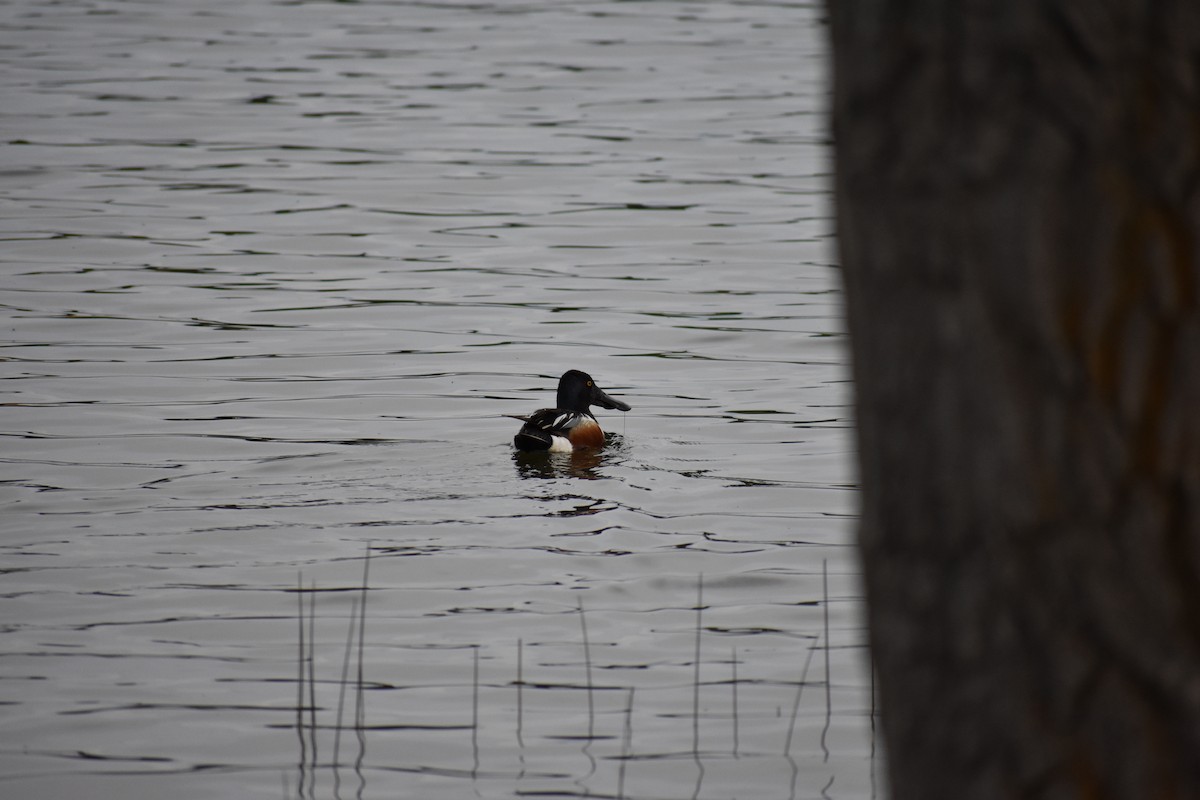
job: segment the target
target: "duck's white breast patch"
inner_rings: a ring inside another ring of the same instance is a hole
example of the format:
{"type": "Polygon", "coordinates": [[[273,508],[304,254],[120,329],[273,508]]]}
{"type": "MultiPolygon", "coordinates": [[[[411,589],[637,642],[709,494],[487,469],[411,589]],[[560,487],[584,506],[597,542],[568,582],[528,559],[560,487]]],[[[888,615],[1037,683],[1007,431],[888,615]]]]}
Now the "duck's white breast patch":
{"type": "Polygon", "coordinates": [[[571,442],[568,438],[556,435],[552,435],[551,447],[549,449],[550,452],[572,452],[574,448],[571,442]]]}

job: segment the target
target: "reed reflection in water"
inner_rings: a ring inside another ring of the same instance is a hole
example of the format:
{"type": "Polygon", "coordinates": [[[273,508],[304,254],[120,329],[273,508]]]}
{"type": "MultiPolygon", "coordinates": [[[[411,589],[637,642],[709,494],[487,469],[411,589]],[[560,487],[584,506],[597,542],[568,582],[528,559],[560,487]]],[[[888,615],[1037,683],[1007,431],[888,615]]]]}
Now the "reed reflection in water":
{"type": "MultiPolygon", "coordinates": [[[[294,778],[284,780],[290,798],[365,796],[379,773],[409,774],[441,788],[471,784],[475,793],[504,792],[503,796],[672,797],[671,788],[690,783],[692,797],[752,784],[754,796],[807,797],[815,790],[826,796],[837,778],[828,767],[835,679],[830,673],[829,580],[827,563],[821,569],[821,630],[793,637],[794,660],[802,666],[792,680],[754,680],[738,676],[755,670],[736,646],[713,655],[714,639],[729,632],[705,624],[704,576],[696,576],[695,605],[671,610],[674,616],[693,615],[691,662],[626,660],[619,642],[592,642],[588,634],[588,613],[582,594],[576,594],[577,641],[532,641],[532,649],[542,652],[531,681],[522,638],[511,649],[464,642],[409,647],[375,665],[384,675],[367,674],[363,655],[371,646],[366,639],[371,554],[389,555],[386,547],[368,550],[363,562],[363,581],[346,617],[322,618],[322,626],[347,625],[339,673],[317,677],[317,597],[325,590],[298,585],[295,730],[300,757],[294,778]],[[436,678],[413,684],[392,682],[431,653],[439,666],[436,678]],[[669,747],[682,739],[678,730],[660,739],[653,731],[690,724],[690,750],[669,747]],[[817,740],[806,757],[792,747],[802,735],[817,740]],[[816,654],[824,653],[824,675],[809,677],[816,654]],[[486,662],[492,681],[481,680],[481,662],[486,662]],[[597,645],[605,650],[604,659],[592,659],[597,645]],[[481,752],[482,719],[489,729],[481,752]],[[634,703],[638,696],[652,698],[641,707],[634,703]],[[810,754],[817,749],[824,755],[819,761],[810,754]]],[[[877,770],[871,738],[871,776],[877,770]]]]}

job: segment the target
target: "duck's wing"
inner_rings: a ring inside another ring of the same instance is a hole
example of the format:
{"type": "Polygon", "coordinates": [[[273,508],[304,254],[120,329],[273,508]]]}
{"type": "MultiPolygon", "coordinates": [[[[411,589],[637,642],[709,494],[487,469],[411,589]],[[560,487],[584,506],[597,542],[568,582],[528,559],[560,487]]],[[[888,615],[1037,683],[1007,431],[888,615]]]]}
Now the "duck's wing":
{"type": "Polygon", "coordinates": [[[514,445],[520,450],[547,450],[553,446],[555,437],[570,439],[571,430],[583,421],[584,415],[564,409],[550,408],[539,410],[527,416],[517,417],[525,423],[514,439],[514,445]]]}

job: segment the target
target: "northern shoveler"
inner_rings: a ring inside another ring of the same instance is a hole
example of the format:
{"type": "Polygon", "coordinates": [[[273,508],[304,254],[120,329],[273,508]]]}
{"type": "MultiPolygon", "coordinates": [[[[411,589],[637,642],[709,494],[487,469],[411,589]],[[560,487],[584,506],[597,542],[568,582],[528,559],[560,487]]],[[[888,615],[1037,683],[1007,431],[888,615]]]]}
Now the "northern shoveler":
{"type": "Polygon", "coordinates": [[[557,407],[541,409],[530,415],[516,417],[525,423],[514,439],[515,448],[525,451],[569,452],[580,447],[603,447],[604,435],[597,421],[588,408],[593,405],[623,411],[631,410],[629,405],[611,397],[598,387],[590,375],[578,370],[570,370],[561,376],[557,392],[557,407]]]}

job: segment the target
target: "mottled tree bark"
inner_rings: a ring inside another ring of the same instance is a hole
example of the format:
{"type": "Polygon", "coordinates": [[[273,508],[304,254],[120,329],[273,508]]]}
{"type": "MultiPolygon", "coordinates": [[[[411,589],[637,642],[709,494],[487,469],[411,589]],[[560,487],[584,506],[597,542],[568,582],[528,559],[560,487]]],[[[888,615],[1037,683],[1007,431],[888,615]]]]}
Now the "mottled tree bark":
{"type": "Polygon", "coordinates": [[[1200,0],[830,0],[834,53],[838,225],[856,384],[863,502],[861,532],[870,632],[894,800],[1038,798],[1200,798],[1200,0]]]}

